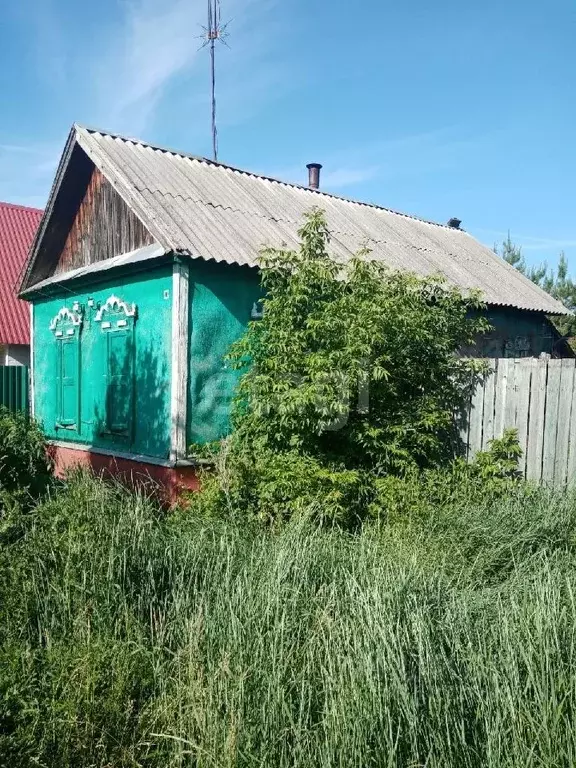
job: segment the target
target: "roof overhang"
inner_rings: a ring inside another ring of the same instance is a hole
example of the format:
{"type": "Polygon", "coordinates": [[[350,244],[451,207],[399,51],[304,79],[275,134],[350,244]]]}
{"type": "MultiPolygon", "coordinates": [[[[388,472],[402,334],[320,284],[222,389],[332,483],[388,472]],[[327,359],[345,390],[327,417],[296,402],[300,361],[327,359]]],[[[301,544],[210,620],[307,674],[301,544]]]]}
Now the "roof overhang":
{"type": "Polygon", "coordinates": [[[170,251],[166,251],[163,246],[155,243],[109,259],[52,276],[19,293],[22,299],[31,300],[60,293],[63,285],[69,290],[71,284],[79,285],[87,282],[92,283],[109,279],[111,275],[117,276],[123,272],[133,273],[170,263],[183,256],[170,251]]]}

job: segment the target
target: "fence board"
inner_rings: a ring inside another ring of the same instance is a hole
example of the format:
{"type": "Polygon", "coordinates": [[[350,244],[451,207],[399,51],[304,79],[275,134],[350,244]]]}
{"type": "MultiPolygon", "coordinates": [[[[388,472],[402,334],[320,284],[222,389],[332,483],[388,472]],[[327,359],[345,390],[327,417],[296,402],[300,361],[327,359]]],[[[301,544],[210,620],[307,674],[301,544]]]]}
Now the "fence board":
{"type": "Polygon", "coordinates": [[[558,486],[564,485],[567,481],[567,472],[569,445],[569,437],[571,416],[572,394],[574,387],[574,375],[575,371],[573,361],[568,359],[563,359],[561,367],[560,388],[558,410],[558,422],[556,438],[554,475],[554,484],[558,486]]]}
{"type": "Polygon", "coordinates": [[[479,384],[475,390],[472,397],[469,417],[468,442],[467,456],[472,459],[482,447],[482,438],[484,411],[484,402],[485,388],[479,384]]]}
{"type": "Polygon", "coordinates": [[[544,420],[546,396],[546,388],[548,372],[548,360],[535,360],[532,376],[528,422],[528,429],[526,467],[526,477],[540,483],[542,474],[544,435],[544,420]]]}
{"type": "Polygon", "coordinates": [[[516,427],[516,414],[518,402],[518,382],[520,375],[520,370],[521,359],[512,359],[508,361],[508,372],[506,384],[506,395],[504,405],[504,410],[503,423],[504,429],[516,427]]]}
{"type": "Polygon", "coordinates": [[[513,368],[514,359],[500,358],[497,362],[495,388],[494,427],[494,437],[497,438],[501,436],[506,426],[506,406],[509,394],[508,388],[510,373],[513,368]]]}
{"type": "Polygon", "coordinates": [[[567,464],[567,482],[570,484],[576,482],[576,371],[575,374],[574,384],[571,396],[571,413],[569,435],[568,457],[567,464]]]}
{"type": "Polygon", "coordinates": [[[483,385],[484,393],[483,420],[483,426],[481,440],[478,446],[477,450],[482,450],[486,448],[489,442],[494,436],[494,403],[496,370],[496,360],[491,360],[489,364],[489,370],[485,381],[483,385]]]}
{"type": "Polygon", "coordinates": [[[22,411],[28,414],[29,406],[29,368],[21,366],[0,366],[0,405],[5,407],[12,411],[22,411]]]}
{"type": "Polygon", "coordinates": [[[522,453],[519,462],[519,469],[523,476],[526,472],[528,449],[528,432],[530,399],[532,376],[534,369],[535,371],[534,360],[518,360],[519,364],[516,370],[516,391],[517,405],[515,417],[515,426],[518,432],[518,438],[522,453]]]}
{"type": "Polygon", "coordinates": [[[542,480],[549,483],[554,482],[555,468],[556,444],[561,372],[562,360],[550,360],[548,364],[548,376],[545,411],[544,430],[543,461],[542,480]]]}

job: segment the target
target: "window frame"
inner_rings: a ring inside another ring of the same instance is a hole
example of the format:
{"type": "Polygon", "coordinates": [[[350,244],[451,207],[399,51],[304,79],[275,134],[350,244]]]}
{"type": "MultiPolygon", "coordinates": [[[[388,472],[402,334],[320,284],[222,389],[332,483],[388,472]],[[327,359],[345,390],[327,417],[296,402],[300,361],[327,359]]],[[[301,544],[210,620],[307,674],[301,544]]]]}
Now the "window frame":
{"type": "Polygon", "coordinates": [[[100,332],[105,338],[104,355],[105,353],[106,391],[104,404],[105,410],[105,417],[100,426],[99,434],[104,437],[122,438],[129,443],[133,440],[135,421],[135,368],[136,364],[135,335],[136,305],[126,303],[113,294],[107,300],[98,310],[94,321],[100,325],[100,332]],[[120,336],[124,336],[128,345],[129,379],[127,388],[129,403],[127,411],[128,417],[128,422],[124,428],[114,428],[118,426],[112,423],[112,416],[110,406],[110,383],[112,378],[111,367],[111,340],[120,336]]]}
{"type": "Polygon", "coordinates": [[[56,379],[57,383],[56,402],[56,411],[54,425],[56,430],[74,431],[80,433],[81,416],[80,411],[81,376],[81,348],[80,339],[83,320],[79,305],[75,302],[72,311],[64,305],[50,323],[50,329],[53,333],[56,344],[55,348],[56,356],[56,379]],[[65,350],[67,345],[73,345],[76,356],[74,371],[74,418],[64,418],[65,396],[64,398],[65,378],[65,350]]]}

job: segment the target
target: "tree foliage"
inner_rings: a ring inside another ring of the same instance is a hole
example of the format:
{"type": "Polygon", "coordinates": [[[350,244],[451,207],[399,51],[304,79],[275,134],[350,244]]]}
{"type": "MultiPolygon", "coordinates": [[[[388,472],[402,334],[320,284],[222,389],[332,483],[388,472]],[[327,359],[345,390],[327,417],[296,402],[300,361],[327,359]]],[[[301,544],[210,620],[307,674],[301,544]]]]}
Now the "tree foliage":
{"type": "Polygon", "coordinates": [[[329,234],[322,211],[311,211],[299,233],[302,245],[298,251],[268,250],[263,256],[262,280],[265,291],[263,319],[253,323],[228,356],[234,366],[243,369],[234,418],[236,439],[253,450],[296,451],[309,455],[343,462],[348,468],[366,468],[378,474],[401,471],[408,466],[426,466],[441,463],[455,448],[454,414],[467,390],[475,363],[458,355],[459,347],[472,344],[487,325],[482,318],[471,318],[468,311],[480,307],[479,297],[464,298],[459,291],[437,277],[423,278],[404,272],[394,272],[363,251],[344,266],[328,253],[329,234]]]}
{"type": "Polygon", "coordinates": [[[228,363],[243,371],[233,412],[233,433],[225,448],[227,467],[220,475],[228,478],[227,497],[231,509],[245,506],[266,517],[270,508],[289,515],[302,506],[329,508],[332,519],[365,514],[374,492],[373,479],[441,465],[458,453],[458,433],[455,422],[479,364],[458,354],[459,348],[471,345],[488,324],[476,311],[482,306],[477,295],[466,298],[439,277],[424,278],[404,272],[396,272],[371,259],[366,249],[344,265],[329,254],[329,234],[322,211],[309,212],[299,233],[301,241],[299,250],[268,250],[262,255],[263,319],[252,322],[243,338],[231,350],[228,363]]]}
{"type": "Polygon", "coordinates": [[[52,465],[47,453],[44,435],[39,425],[23,413],[12,413],[0,406],[0,524],[5,515],[15,506],[25,508],[44,493],[52,478],[52,465]]]}
{"type": "MultiPolygon", "coordinates": [[[[510,232],[507,237],[500,246],[495,245],[495,252],[544,290],[567,307],[570,311],[576,311],[576,282],[568,275],[568,263],[564,252],[560,253],[558,264],[556,269],[549,267],[546,262],[535,267],[531,267],[527,265],[520,246],[516,245],[511,239],[510,232]]],[[[568,316],[558,316],[550,318],[561,335],[571,338],[576,336],[576,317],[568,316]]]]}

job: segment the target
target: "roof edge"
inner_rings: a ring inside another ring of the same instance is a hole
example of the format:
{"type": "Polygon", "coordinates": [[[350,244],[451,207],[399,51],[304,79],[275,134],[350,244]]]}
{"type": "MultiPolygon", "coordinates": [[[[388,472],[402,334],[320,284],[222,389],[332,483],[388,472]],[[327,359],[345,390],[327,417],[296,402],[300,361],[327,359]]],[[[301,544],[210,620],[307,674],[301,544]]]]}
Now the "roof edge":
{"type": "Polygon", "coordinates": [[[163,146],[132,137],[128,137],[118,133],[114,133],[75,123],[73,127],[88,134],[95,133],[146,147],[153,150],[204,163],[211,166],[218,167],[238,173],[296,189],[300,189],[317,195],[321,198],[325,197],[338,200],[365,207],[377,209],[426,224],[444,229],[448,229],[452,232],[460,232],[464,234],[468,234],[465,229],[456,229],[445,224],[374,203],[340,195],[319,189],[313,189],[306,185],[280,179],[276,177],[244,169],[202,156],[163,146]]]}
{"type": "Polygon", "coordinates": [[[33,285],[20,293],[19,298],[29,300],[46,290],[50,295],[58,291],[59,287],[71,282],[81,281],[85,278],[89,278],[100,274],[103,278],[110,272],[114,272],[128,268],[133,271],[135,266],[143,268],[151,262],[158,262],[164,260],[169,261],[179,258],[181,254],[177,254],[157,243],[153,243],[123,254],[119,254],[108,259],[51,276],[33,285]]]}
{"type": "Polygon", "coordinates": [[[0,201],[0,207],[29,212],[34,213],[38,213],[42,214],[45,209],[25,205],[16,203],[12,203],[7,201],[0,201]]]}
{"type": "Polygon", "coordinates": [[[29,287],[28,282],[33,269],[36,263],[40,244],[46,231],[48,222],[52,213],[57,195],[60,189],[65,172],[70,160],[75,138],[75,126],[73,126],[68,135],[57,169],[56,173],[48,198],[47,204],[37,229],[36,233],[21,279],[19,283],[17,292],[19,296],[29,287]]]}

